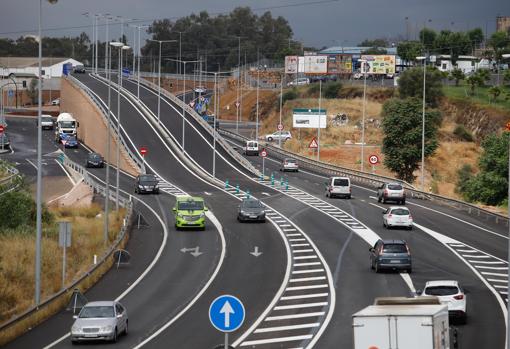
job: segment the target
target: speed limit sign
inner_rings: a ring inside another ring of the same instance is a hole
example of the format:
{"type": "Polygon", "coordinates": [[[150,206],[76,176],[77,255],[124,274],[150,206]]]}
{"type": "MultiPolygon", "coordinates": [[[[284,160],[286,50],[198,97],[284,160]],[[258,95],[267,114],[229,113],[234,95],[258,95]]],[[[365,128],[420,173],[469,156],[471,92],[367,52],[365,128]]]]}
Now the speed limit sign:
{"type": "Polygon", "coordinates": [[[278,124],[277,129],[278,131],[282,131],[284,128],[283,124],[278,124]]]}
{"type": "Polygon", "coordinates": [[[377,155],[370,155],[369,158],[369,163],[373,165],[377,164],[378,162],[379,164],[379,159],[377,155]]]}

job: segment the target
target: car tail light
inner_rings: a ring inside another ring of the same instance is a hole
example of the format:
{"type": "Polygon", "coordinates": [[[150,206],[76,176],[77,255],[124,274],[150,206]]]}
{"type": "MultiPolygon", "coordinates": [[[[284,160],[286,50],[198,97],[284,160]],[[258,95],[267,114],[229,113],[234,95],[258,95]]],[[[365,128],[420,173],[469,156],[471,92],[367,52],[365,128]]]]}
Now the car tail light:
{"type": "Polygon", "coordinates": [[[392,214],[390,214],[389,213],[388,218],[392,218],[392,214]]]}
{"type": "Polygon", "coordinates": [[[413,220],[412,216],[410,214],[409,216],[409,220],[413,220]]]}
{"type": "Polygon", "coordinates": [[[464,295],[462,294],[460,294],[453,297],[453,298],[457,300],[461,300],[464,299],[464,295]]]}
{"type": "Polygon", "coordinates": [[[384,195],[387,196],[388,195],[388,191],[386,188],[384,191],[384,195]]]}

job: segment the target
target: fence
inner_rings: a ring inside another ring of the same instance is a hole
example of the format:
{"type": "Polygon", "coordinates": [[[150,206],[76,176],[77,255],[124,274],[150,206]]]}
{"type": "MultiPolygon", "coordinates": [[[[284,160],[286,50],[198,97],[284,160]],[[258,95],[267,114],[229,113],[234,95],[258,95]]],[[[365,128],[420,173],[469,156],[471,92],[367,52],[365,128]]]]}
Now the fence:
{"type": "Polygon", "coordinates": [[[22,182],[22,178],[19,173],[17,169],[6,162],[0,160],[0,170],[6,172],[7,176],[0,180],[0,196],[8,192],[12,191],[16,189],[20,186],[22,182]]]}

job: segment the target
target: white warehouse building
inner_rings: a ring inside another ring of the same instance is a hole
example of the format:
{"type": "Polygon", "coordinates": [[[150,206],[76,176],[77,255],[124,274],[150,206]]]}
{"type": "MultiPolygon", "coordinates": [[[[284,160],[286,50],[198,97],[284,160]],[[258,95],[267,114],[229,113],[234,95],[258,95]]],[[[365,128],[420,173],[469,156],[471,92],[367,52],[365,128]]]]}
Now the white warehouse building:
{"type": "MultiPolygon", "coordinates": [[[[11,74],[23,74],[38,75],[38,57],[0,57],[0,75],[5,78],[11,74]]],[[[43,79],[60,78],[63,73],[63,65],[69,63],[73,66],[79,65],[83,65],[83,63],[71,58],[43,57],[42,62],[42,73],[43,79]]]]}

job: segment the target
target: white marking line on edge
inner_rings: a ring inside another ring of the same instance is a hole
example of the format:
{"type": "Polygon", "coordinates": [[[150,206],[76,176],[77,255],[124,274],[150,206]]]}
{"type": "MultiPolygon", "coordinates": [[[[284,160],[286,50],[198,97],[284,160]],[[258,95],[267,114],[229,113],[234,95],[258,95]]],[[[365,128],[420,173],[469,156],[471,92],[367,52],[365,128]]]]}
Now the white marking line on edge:
{"type": "Polygon", "coordinates": [[[480,259],[486,258],[490,258],[490,256],[484,255],[463,255],[465,254],[461,255],[465,258],[482,258],[480,259]]]}
{"type": "Polygon", "coordinates": [[[310,294],[291,296],[285,296],[281,298],[282,301],[289,300],[305,299],[314,298],[326,297],[330,294],[326,293],[319,293],[315,294],[310,294]]]}
{"type": "Polygon", "coordinates": [[[303,256],[293,257],[294,260],[312,259],[316,259],[319,258],[315,255],[312,255],[308,256],[303,256]]]}
{"type": "Polygon", "coordinates": [[[328,285],[326,284],[323,284],[319,285],[301,286],[292,287],[288,287],[287,286],[286,291],[294,291],[311,289],[324,288],[328,288],[328,285]]]}
{"type": "Polygon", "coordinates": [[[319,323],[311,323],[307,324],[294,325],[286,326],[281,326],[275,327],[261,328],[254,331],[254,333],[263,333],[279,331],[293,330],[298,329],[313,328],[317,327],[321,324],[319,323]]]}
{"type": "Polygon", "coordinates": [[[273,309],[276,310],[280,310],[299,309],[307,308],[320,307],[327,306],[328,304],[328,302],[319,302],[315,303],[309,303],[290,305],[281,306],[277,306],[273,309]]]}
{"type": "Polygon", "coordinates": [[[400,273],[400,275],[403,279],[413,294],[417,293],[416,292],[416,290],[414,286],[411,278],[409,274],[405,273],[400,273]]]}
{"type": "MultiPolygon", "coordinates": [[[[291,273],[293,274],[302,274],[313,273],[324,272],[324,269],[322,268],[318,269],[313,269],[295,270],[291,273]]],[[[301,263],[304,264],[309,264],[307,263],[301,263]]],[[[319,263],[317,262],[317,264],[321,264],[319,263]]]]}
{"type": "Polygon", "coordinates": [[[244,342],[240,345],[243,346],[250,346],[266,344],[293,341],[300,341],[310,339],[314,336],[312,335],[302,335],[300,336],[282,337],[267,339],[260,340],[256,340],[244,342]]]}
{"type": "Polygon", "coordinates": [[[316,277],[300,278],[290,279],[290,283],[302,282],[315,281],[320,280],[324,280],[327,278],[324,276],[320,276],[316,277]]]}
{"type": "Polygon", "coordinates": [[[487,280],[491,282],[497,282],[506,283],[509,281],[506,279],[494,279],[490,278],[490,279],[488,278],[487,280]]]}
{"type": "Polygon", "coordinates": [[[295,267],[300,266],[305,266],[320,265],[320,262],[309,262],[305,263],[295,263],[294,265],[295,267]]]}
{"type": "Polygon", "coordinates": [[[485,275],[498,276],[503,277],[507,277],[507,274],[497,273],[490,272],[486,272],[482,271],[481,274],[485,275]]]}
{"type": "Polygon", "coordinates": [[[492,265],[501,264],[505,264],[504,262],[500,261],[489,261],[471,260],[467,260],[470,262],[474,264],[485,264],[492,265]]]}
{"type": "Polygon", "coordinates": [[[269,317],[264,321],[274,321],[292,319],[302,318],[311,317],[317,317],[322,316],[326,313],[324,312],[314,312],[310,313],[304,313],[289,315],[284,315],[278,316],[269,317]]]}
{"type": "Polygon", "coordinates": [[[508,270],[508,267],[495,267],[480,265],[475,265],[476,268],[484,269],[495,270],[508,270]]]}
{"type": "Polygon", "coordinates": [[[76,187],[79,182],[81,182],[82,181],[76,182],[65,168],[57,159],[54,159],[54,160],[62,169],[69,179],[73,185],[73,190],[75,186],[76,187]]]}

